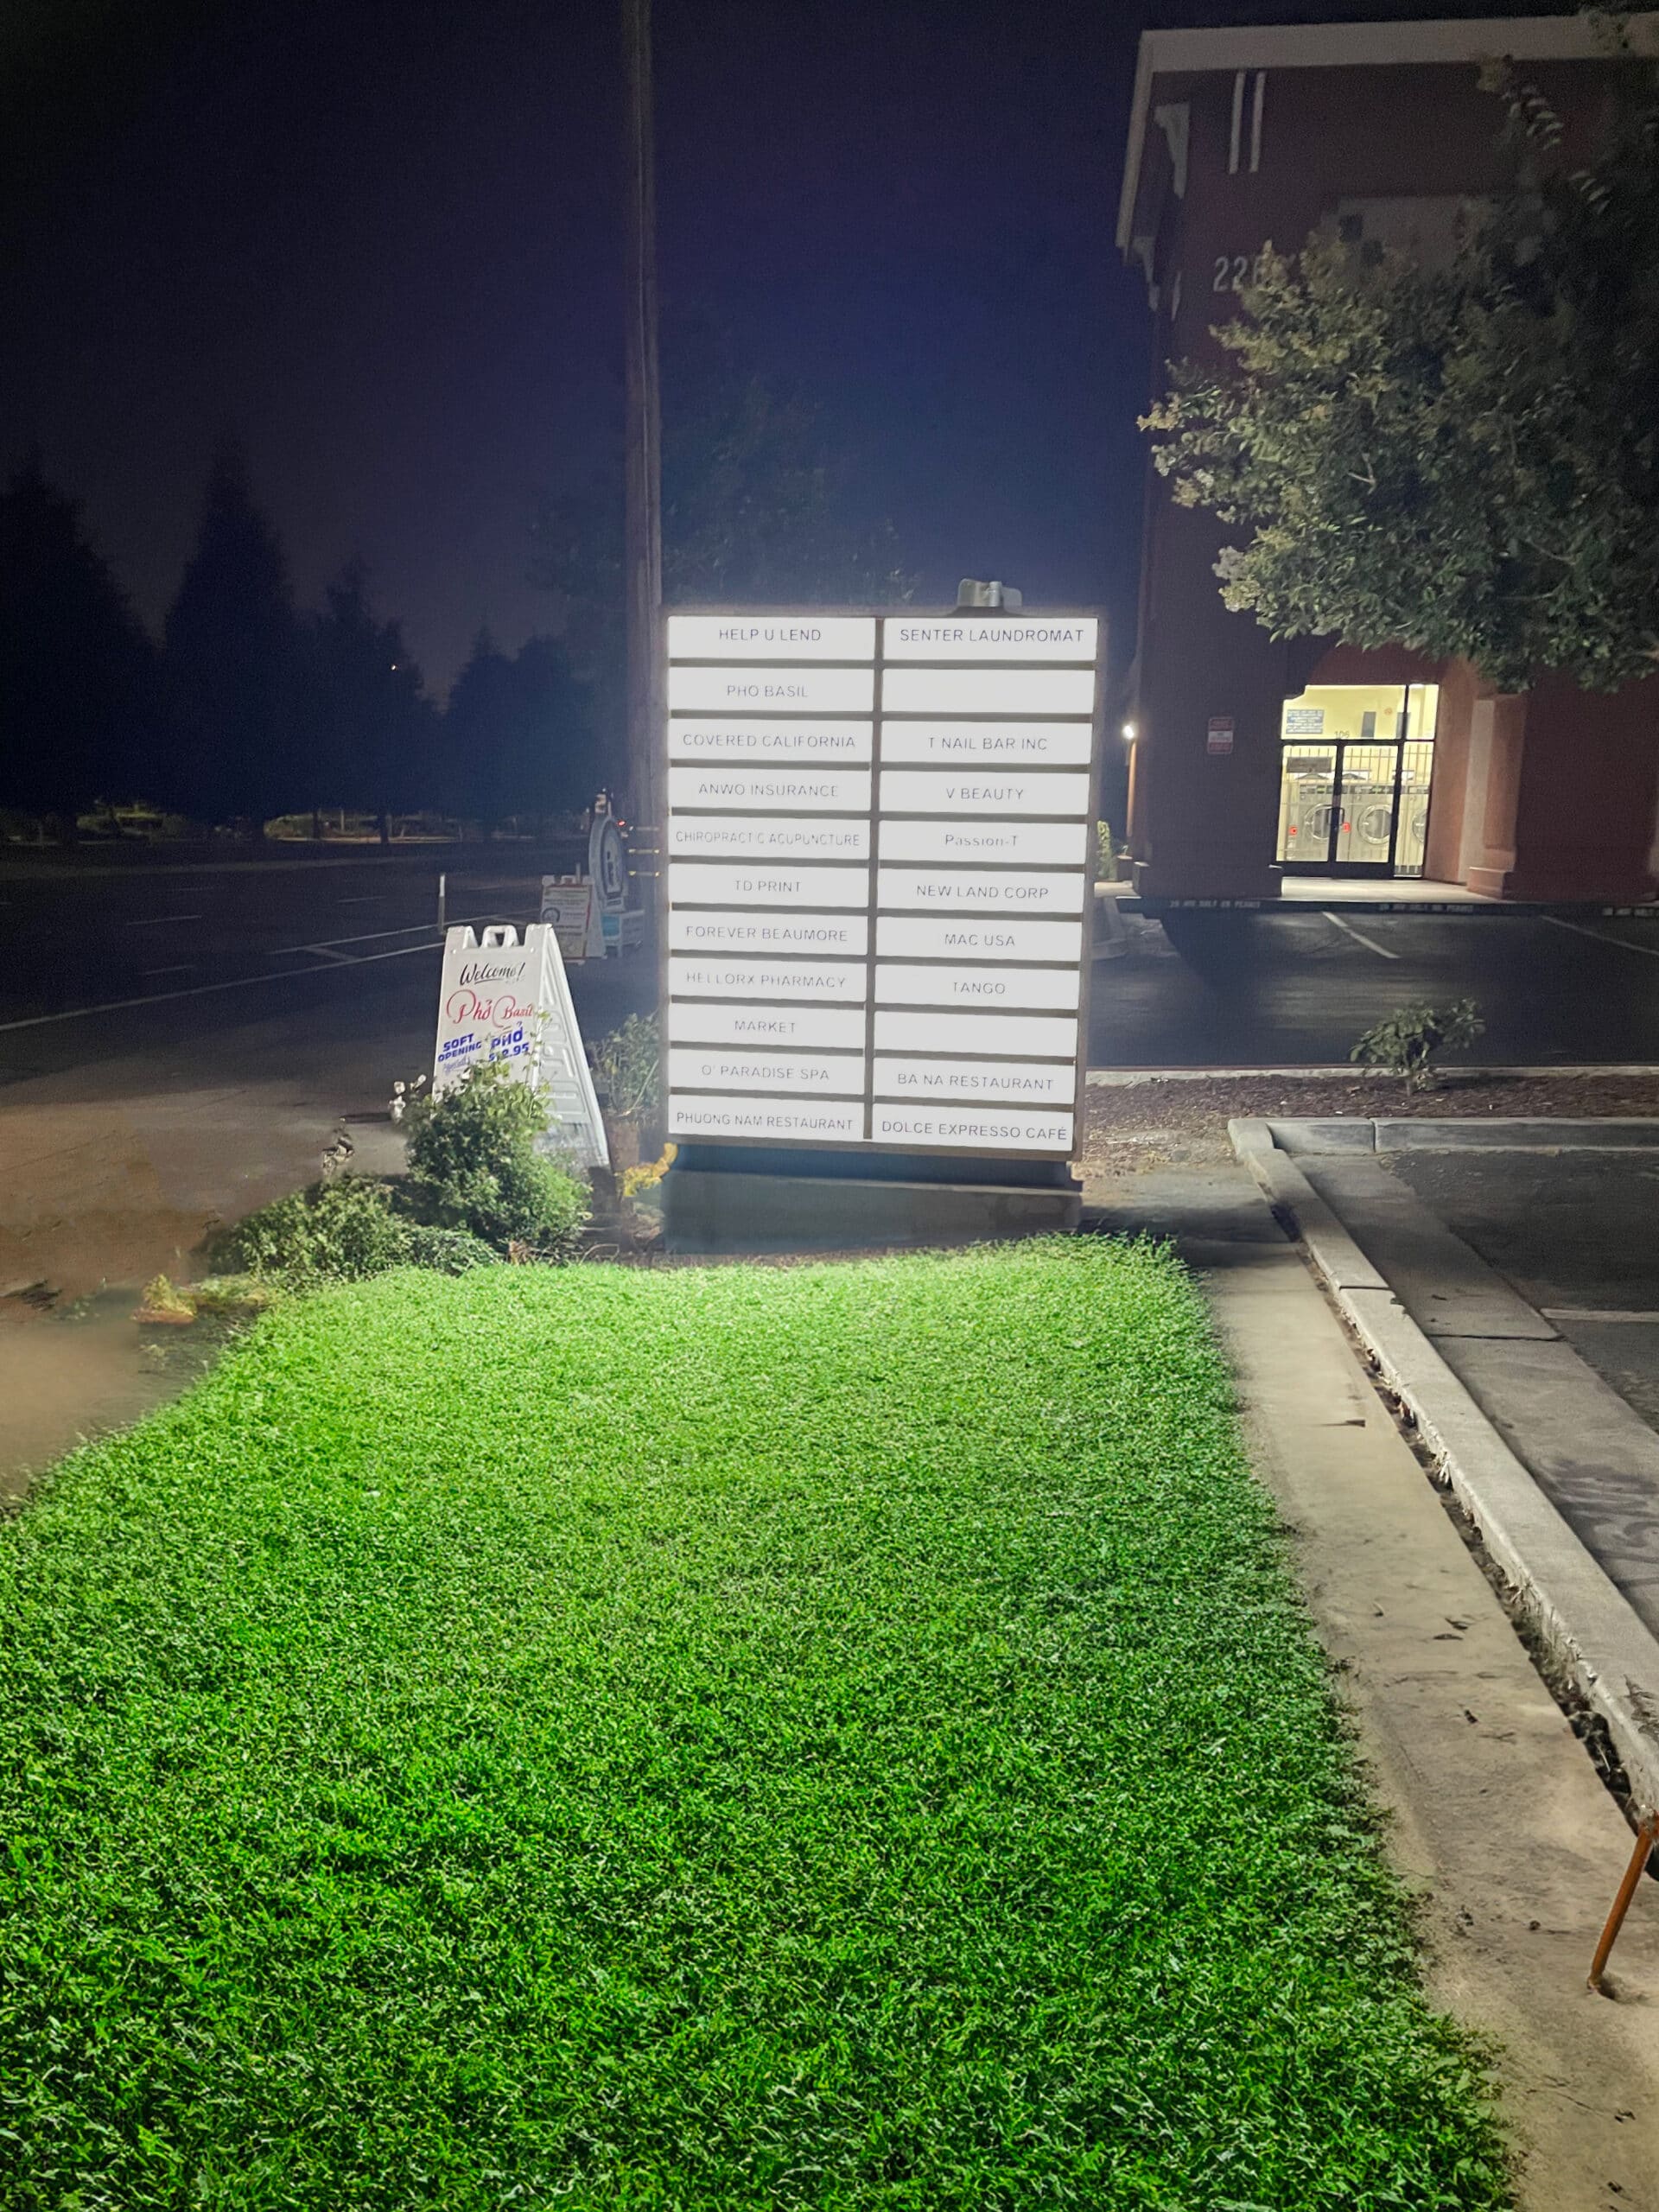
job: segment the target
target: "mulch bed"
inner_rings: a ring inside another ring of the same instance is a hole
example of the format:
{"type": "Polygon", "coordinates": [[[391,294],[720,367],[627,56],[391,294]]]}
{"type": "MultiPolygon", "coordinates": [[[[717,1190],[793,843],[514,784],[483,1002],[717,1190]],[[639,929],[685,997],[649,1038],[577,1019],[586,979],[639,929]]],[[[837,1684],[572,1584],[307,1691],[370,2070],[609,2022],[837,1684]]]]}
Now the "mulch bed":
{"type": "Polygon", "coordinates": [[[1437,1089],[1413,1094],[1397,1079],[1370,1074],[1346,1077],[1163,1077],[1088,1086],[1082,1168],[1087,1175],[1122,1176],[1155,1168],[1202,1165],[1231,1157],[1226,1124],[1230,1117],[1659,1117],[1659,1077],[1626,1075],[1461,1075],[1450,1071],[1437,1089]]]}

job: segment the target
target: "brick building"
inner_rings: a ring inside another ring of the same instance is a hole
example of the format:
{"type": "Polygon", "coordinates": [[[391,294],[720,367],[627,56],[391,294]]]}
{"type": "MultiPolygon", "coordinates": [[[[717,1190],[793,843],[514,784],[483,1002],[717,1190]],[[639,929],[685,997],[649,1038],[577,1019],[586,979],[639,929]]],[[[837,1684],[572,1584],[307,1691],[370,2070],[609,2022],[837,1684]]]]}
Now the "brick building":
{"type": "MultiPolygon", "coordinates": [[[[1275,643],[1250,617],[1224,607],[1212,566],[1228,532],[1208,514],[1174,505],[1166,484],[1148,468],[1136,658],[1130,677],[1130,835],[1138,887],[1147,897],[1274,897],[1294,874],[1426,878],[1503,899],[1645,899],[1659,876],[1659,678],[1607,696],[1548,679],[1524,696],[1496,696],[1466,664],[1303,639],[1275,643]]],[[[1152,31],[1141,38],[1118,228],[1119,249],[1143,270],[1154,323],[1154,378],[1161,391],[1166,362],[1214,349],[1209,335],[1264,243],[1294,251],[1317,227],[1430,252],[1446,248],[1463,204],[1498,183],[1500,106],[1478,83],[1482,61],[1510,55],[1565,117],[1570,137],[1592,131],[1617,66],[1582,16],[1152,31]]],[[[1631,24],[1637,50],[1659,55],[1659,14],[1631,24]]]]}

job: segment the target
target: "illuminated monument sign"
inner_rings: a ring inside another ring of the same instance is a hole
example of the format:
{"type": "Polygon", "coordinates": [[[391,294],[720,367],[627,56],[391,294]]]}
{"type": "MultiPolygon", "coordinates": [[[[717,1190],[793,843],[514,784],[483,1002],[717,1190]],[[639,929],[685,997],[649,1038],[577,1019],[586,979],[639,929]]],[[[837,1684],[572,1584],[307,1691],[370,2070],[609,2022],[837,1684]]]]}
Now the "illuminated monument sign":
{"type": "Polygon", "coordinates": [[[668,626],[668,1135],[680,1144],[1066,1161],[1073,1152],[1089,933],[1098,623],[1093,616],[985,613],[859,615],[727,612],[671,616],[668,626]]]}

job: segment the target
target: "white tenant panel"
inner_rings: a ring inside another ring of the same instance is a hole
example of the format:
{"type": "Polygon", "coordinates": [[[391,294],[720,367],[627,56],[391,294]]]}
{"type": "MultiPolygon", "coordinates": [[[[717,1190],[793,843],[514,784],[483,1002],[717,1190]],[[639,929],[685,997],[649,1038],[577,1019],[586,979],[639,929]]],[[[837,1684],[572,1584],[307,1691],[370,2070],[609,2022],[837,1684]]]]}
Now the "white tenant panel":
{"type": "Polygon", "coordinates": [[[867,997],[868,969],[864,961],[773,961],[674,954],[669,962],[669,990],[673,997],[735,998],[861,1005],[867,997]]]}
{"type": "Polygon", "coordinates": [[[740,666],[714,666],[671,665],[668,676],[668,702],[671,711],[686,710],[775,715],[781,713],[816,714],[845,712],[869,715],[874,703],[874,670],[869,668],[818,668],[772,669],[740,666]]]}
{"type": "Polygon", "coordinates": [[[671,614],[667,621],[669,657],[711,660],[832,660],[871,662],[874,653],[874,620],[869,617],[720,614],[671,614]]]}
{"type": "Polygon", "coordinates": [[[753,856],[759,859],[861,860],[869,858],[871,823],[867,819],[798,818],[757,816],[714,816],[690,813],[671,816],[669,849],[672,855],[753,856]]]}
{"type": "Polygon", "coordinates": [[[1093,725],[1088,720],[1066,722],[894,721],[883,729],[883,762],[964,766],[984,764],[1002,766],[1090,766],[1093,754],[1093,725]]]}
{"type": "Polygon", "coordinates": [[[872,1134],[876,1143],[995,1150],[1070,1152],[1072,1130],[1072,1114],[992,1106],[962,1106],[878,1103],[874,1111],[872,1134]]]}
{"type": "Polygon", "coordinates": [[[878,961],[875,969],[875,1001],[878,1005],[937,1005],[1000,1010],[1077,1009],[1080,1000],[1080,978],[1076,969],[914,964],[878,961]]]}
{"type": "Polygon", "coordinates": [[[672,904],[740,905],[773,907],[867,907],[868,898],[868,868],[756,862],[736,866],[677,859],[669,869],[669,895],[672,904]]]}
{"type": "Polygon", "coordinates": [[[928,861],[995,863],[1003,865],[1082,867],[1086,857],[1089,830],[1086,823],[1015,823],[969,819],[928,821],[883,818],[880,831],[881,861],[928,861]]]}
{"type": "Polygon", "coordinates": [[[1071,1063],[1009,1062],[878,1056],[874,1061],[873,1086],[875,1096],[918,1101],[980,1099],[1028,1104],[1049,1104],[1070,1109],[1075,1095],[1076,1071],[1071,1063]]]}
{"type": "Polygon", "coordinates": [[[673,1091],[700,1089],[729,1091],[780,1092],[861,1097],[864,1088],[865,1063],[861,1054],[751,1053],[738,1048],[713,1046],[675,1047],[668,1054],[668,1082],[673,1091]]]}
{"type": "Polygon", "coordinates": [[[675,1000],[669,1007],[668,1033],[671,1045],[690,1043],[730,1044],[794,1051],[861,1051],[865,1042],[866,1016],[862,1009],[801,1005],[725,1004],[675,1000]]]}
{"type": "Polygon", "coordinates": [[[992,919],[965,916],[941,919],[882,915],[877,921],[876,950],[887,958],[1062,962],[1075,965],[1082,957],[1082,923],[992,919]]]}
{"type": "MultiPolygon", "coordinates": [[[[1093,709],[1095,680],[1093,670],[888,668],[883,680],[883,713],[944,716],[977,714],[1014,716],[1091,715],[1093,709]]],[[[685,705],[732,705],[736,702],[723,696],[714,700],[686,699],[685,705]]]]}
{"type": "Polygon", "coordinates": [[[740,951],[769,954],[842,954],[858,958],[868,951],[868,925],[866,913],[842,913],[726,912],[680,908],[670,916],[669,941],[671,950],[740,951]]]}
{"type": "Polygon", "coordinates": [[[869,814],[871,800],[871,779],[869,771],[807,768],[794,771],[718,766],[675,766],[669,770],[669,801],[671,808],[758,809],[793,811],[830,811],[869,814]]]}
{"type": "Polygon", "coordinates": [[[865,1109],[861,1101],[766,1099],[671,1093],[667,1116],[669,1136],[677,1140],[705,1136],[745,1141],[779,1140],[803,1142],[852,1142],[862,1140],[865,1109]]]}
{"type": "Polygon", "coordinates": [[[873,752],[873,723],[868,721],[836,721],[746,720],[734,717],[688,715],[673,718],[669,724],[670,760],[768,762],[803,761],[840,765],[870,761],[873,752]]]}
{"type": "Polygon", "coordinates": [[[1075,1018],[1033,1014],[877,1010],[874,1021],[875,1049],[890,1053],[932,1052],[970,1056],[989,1055],[1032,1058],[1069,1058],[1076,1053],[1078,1025],[1075,1018]]]}
{"type": "Polygon", "coordinates": [[[881,814],[1013,816],[1086,818],[1090,807],[1090,779],[1085,774],[990,768],[970,771],[884,770],[880,780],[881,814]]]}
{"type": "Polygon", "coordinates": [[[1008,870],[882,868],[877,870],[880,907],[936,912],[960,909],[1039,915],[1079,915],[1084,910],[1085,880],[1080,871],[1038,874],[1008,870]]]}
{"type": "Polygon", "coordinates": [[[885,626],[884,656],[887,660],[916,660],[938,662],[1081,662],[1093,664],[1097,653],[1098,619],[1083,616],[1014,617],[958,615],[950,617],[888,616],[885,626]]]}

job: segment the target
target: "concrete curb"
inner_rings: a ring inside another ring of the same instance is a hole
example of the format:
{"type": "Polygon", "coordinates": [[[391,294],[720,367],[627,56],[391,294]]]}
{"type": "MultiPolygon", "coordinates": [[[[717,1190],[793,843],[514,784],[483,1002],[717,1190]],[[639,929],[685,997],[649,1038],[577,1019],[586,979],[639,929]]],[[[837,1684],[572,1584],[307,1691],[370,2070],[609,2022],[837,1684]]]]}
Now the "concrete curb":
{"type": "Polygon", "coordinates": [[[1639,1152],[1659,1150],[1659,1118],[1634,1116],[1561,1117],[1293,1117],[1274,1115],[1263,1122],[1272,1142],[1282,1153],[1320,1156],[1354,1153],[1516,1151],[1545,1155],[1611,1150],[1639,1152]]]}
{"type": "Polygon", "coordinates": [[[1266,1120],[1234,1120],[1228,1124],[1235,1154],[1249,1169],[1283,1224],[1294,1234],[1390,1389],[1412,1412],[1420,1432],[1556,1662],[1606,1726],[1642,1808],[1659,1808],[1659,1643],[1550,1502],[1301,1171],[1274,1144],[1266,1120]]]}
{"type": "MultiPolygon", "coordinates": [[[[1220,1065],[1195,1067],[1089,1068],[1086,1077],[1089,1085],[1138,1084],[1154,1082],[1235,1080],[1384,1081],[1404,1082],[1382,1070],[1344,1064],[1247,1066],[1220,1065]]],[[[1491,1064],[1452,1067],[1445,1071],[1454,1079],[1478,1080],[1490,1077],[1537,1079],[1659,1077],[1659,1065],[1642,1063],[1600,1063],[1544,1065],[1491,1064]]]]}

